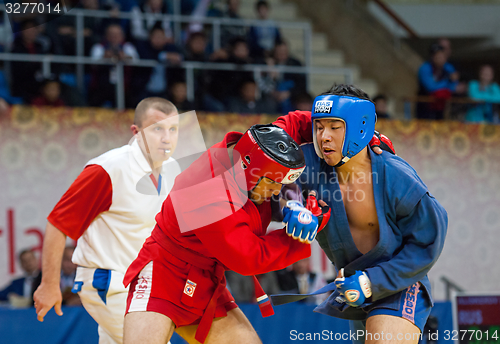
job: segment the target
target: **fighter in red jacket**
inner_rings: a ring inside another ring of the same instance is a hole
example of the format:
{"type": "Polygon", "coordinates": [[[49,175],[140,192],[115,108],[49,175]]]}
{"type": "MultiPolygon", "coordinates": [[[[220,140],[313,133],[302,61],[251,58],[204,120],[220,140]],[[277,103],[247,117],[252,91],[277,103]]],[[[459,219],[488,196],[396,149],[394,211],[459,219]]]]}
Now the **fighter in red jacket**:
{"type": "MultiPolygon", "coordinates": [[[[156,219],[157,225],[136,259],[129,268],[125,277],[124,285],[131,283],[125,320],[124,343],[167,343],[175,329],[185,340],[212,343],[237,342],[237,338],[243,338],[247,341],[260,342],[259,338],[244,315],[238,308],[226,287],[224,270],[232,270],[245,275],[254,275],[284,268],[297,261],[310,256],[310,242],[315,238],[301,238],[299,232],[290,237],[283,229],[265,234],[271,219],[270,197],[280,192],[282,184],[293,183],[305,168],[304,157],[300,148],[283,129],[273,125],[258,125],[252,127],[244,134],[233,132],[227,134],[223,141],[213,146],[176,178],[175,184],[156,219]]],[[[273,314],[269,301],[257,282],[255,286],[257,299],[265,316],[273,314]]],[[[299,211],[290,215],[303,224],[318,227],[318,219],[310,213],[299,211]]]]}

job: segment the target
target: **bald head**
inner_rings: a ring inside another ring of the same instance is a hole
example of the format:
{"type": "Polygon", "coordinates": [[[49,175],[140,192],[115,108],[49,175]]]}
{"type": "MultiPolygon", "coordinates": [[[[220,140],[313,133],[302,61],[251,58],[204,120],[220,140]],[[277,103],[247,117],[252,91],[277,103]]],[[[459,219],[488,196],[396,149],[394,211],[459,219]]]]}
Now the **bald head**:
{"type": "Polygon", "coordinates": [[[143,123],[145,119],[147,112],[151,109],[159,111],[166,115],[177,114],[177,109],[174,104],[167,100],[159,97],[150,97],[142,100],[137,106],[135,110],[134,124],[140,128],[143,128],[143,123]]]}

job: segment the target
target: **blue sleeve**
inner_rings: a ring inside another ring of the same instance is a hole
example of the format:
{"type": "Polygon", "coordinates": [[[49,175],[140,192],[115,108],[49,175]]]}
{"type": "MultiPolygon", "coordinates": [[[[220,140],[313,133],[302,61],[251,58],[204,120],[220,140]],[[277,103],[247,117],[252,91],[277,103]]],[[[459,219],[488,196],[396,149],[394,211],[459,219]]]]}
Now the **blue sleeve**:
{"type": "Polygon", "coordinates": [[[420,68],[418,74],[418,78],[420,83],[423,87],[428,93],[432,93],[440,89],[448,89],[453,92],[456,88],[457,82],[452,82],[448,80],[448,78],[439,81],[435,81],[434,78],[431,65],[428,63],[424,63],[420,68]]]}
{"type": "Polygon", "coordinates": [[[481,91],[479,82],[474,80],[469,83],[468,94],[470,98],[477,100],[482,100],[486,102],[493,103],[500,103],[500,89],[497,83],[493,83],[489,88],[489,90],[485,91],[481,91]]]}
{"type": "Polygon", "coordinates": [[[398,216],[396,223],[403,236],[403,248],[390,260],[379,264],[366,270],[371,282],[374,301],[384,298],[404,289],[413,284],[423,279],[437,260],[443,249],[448,223],[447,214],[444,208],[427,192],[406,216],[398,216]]]}
{"type": "Polygon", "coordinates": [[[494,103],[500,103],[500,88],[498,84],[497,83],[493,83],[491,87],[492,88],[492,92],[491,96],[490,101],[494,103]]]}
{"type": "Polygon", "coordinates": [[[447,72],[445,73],[451,74],[455,72],[456,71],[455,67],[451,64],[450,63],[446,63],[443,68],[447,72]]]}
{"type": "Polygon", "coordinates": [[[468,96],[473,99],[478,100],[482,100],[483,98],[483,96],[479,89],[479,82],[473,80],[469,82],[468,89],[468,96]]]}

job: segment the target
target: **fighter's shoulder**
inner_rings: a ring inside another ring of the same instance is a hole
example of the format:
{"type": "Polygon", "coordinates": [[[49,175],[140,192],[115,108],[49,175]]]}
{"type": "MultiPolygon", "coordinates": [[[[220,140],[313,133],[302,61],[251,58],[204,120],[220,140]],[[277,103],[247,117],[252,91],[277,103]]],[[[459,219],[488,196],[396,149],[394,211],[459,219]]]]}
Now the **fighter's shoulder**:
{"type": "Polygon", "coordinates": [[[311,116],[311,111],[293,110],[295,111],[292,111],[288,112],[288,115],[295,116],[311,116]]]}
{"type": "Polygon", "coordinates": [[[425,185],[414,168],[406,161],[402,158],[396,155],[384,151],[380,156],[383,160],[384,166],[385,166],[386,174],[400,176],[402,180],[406,182],[411,181],[425,185]]]}
{"type": "Polygon", "coordinates": [[[379,157],[383,160],[386,185],[386,192],[391,199],[397,200],[398,206],[400,209],[404,208],[407,210],[415,205],[425,194],[429,192],[427,185],[422,180],[414,168],[410,164],[400,157],[384,151],[379,157]]]}

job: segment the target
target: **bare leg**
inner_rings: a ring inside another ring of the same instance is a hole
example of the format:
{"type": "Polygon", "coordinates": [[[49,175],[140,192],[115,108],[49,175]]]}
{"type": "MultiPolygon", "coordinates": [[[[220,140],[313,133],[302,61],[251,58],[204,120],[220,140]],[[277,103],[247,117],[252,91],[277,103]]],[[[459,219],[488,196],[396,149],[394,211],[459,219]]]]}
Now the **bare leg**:
{"type": "Polygon", "coordinates": [[[167,344],[173,333],[175,326],[171,319],[163,314],[153,312],[149,312],[135,312],[129,313],[125,316],[124,327],[124,344],[167,344]]]}
{"type": "MultiPolygon", "coordinates": [[[[227,313],[226,317],[214,319],[210,331],[204,344],[263,344],[247,318],[239,308],[235,308],[227,313]]],[[[199,344],[199,342],[195,340],[195,333],[198,325],[191,326],[181,327],[175,330],[178,334],[191,344],[199,344]]]]}
{"type": "Polygon", "coordinates": [[[378,315],[368,318],[366,324],[366,332],[365,344],[417,344],[421,336],[419,328],[409,321],[403,318],[387,315],[378,315]]]}

